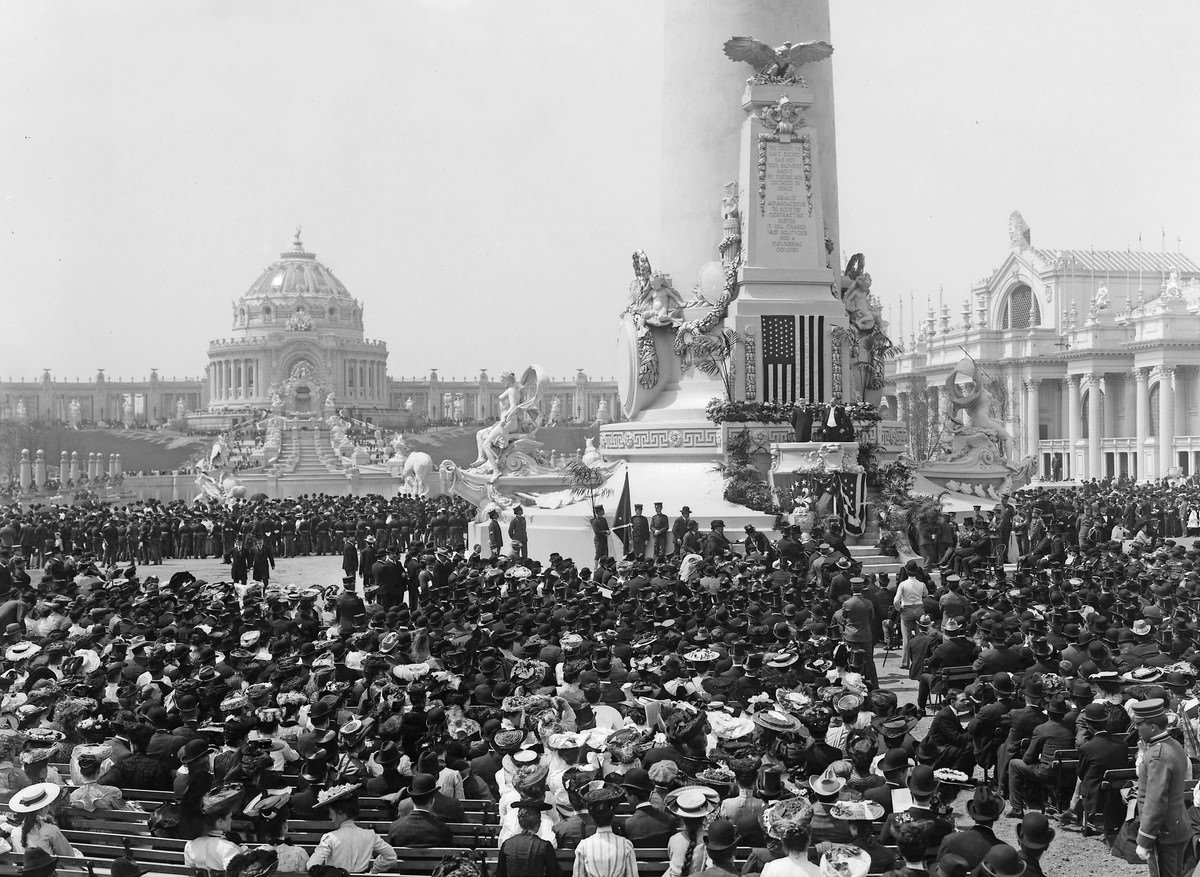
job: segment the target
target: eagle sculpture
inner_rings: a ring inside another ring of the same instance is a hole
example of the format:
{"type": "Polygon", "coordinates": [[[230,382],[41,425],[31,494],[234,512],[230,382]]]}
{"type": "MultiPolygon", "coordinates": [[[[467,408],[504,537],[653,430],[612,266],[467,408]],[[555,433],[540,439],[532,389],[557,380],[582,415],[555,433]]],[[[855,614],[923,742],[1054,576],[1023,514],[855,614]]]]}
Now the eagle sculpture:
{"type": "Polygon", "coordinates": [[[724,53],[735,62],[744,61],[753,66],[758,76],[776,79],[796,78],[800,66],[829,58],[833,52],[833,47],[825,41],[810,41],[794,44],[788,41],[775,48],[751,37],[738,36],[730,39],[724,44],[724,53]]]}

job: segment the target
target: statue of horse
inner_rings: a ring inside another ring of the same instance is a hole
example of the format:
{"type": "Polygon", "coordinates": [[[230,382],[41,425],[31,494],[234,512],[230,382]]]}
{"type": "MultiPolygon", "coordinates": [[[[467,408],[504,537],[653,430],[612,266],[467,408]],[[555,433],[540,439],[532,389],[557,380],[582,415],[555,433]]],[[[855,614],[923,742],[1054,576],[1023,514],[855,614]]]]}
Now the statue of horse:
{"type": "Polygon", "coordinates": [[[417,451],[408,454],[404,459],[402,473],[406,490],[421,498],[427,497],[431,491],[433,470],[434,470],[432,459],[427,452],[417,451]]]}

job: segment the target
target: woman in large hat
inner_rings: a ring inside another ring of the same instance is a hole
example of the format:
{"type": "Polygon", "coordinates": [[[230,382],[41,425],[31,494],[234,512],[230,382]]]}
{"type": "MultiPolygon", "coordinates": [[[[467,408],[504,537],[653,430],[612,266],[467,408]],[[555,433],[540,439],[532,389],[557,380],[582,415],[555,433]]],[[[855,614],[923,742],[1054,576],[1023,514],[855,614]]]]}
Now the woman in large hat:
{"type": "Polygon", "coordinates": [[[703,871],[709,863],[703,833],[704,823],[716,809],[721,800],[719,794],[707,786],[691,785],[684,786],[669,793],[666,799],[666,810],[681,821],[681,828],[669,839],[667,847],[669,858],[666,877],[686,877],[703,871]]]}
{"type": "Polygon", "coordinates": [[[285,787],[270,789],[257,795],[247,803],[243,811],[253,822],[258,842],[276,854],[278,871],[288,873],[298,873],[307,871],[308,853],[303,849],[288,842],[286,838],[291,788],[285,787]]]}
{"type": "Polygon", "coordinates": [[[12,831],[11,840],[14,852],[20,853],[32,848],[38,847],[55,856],[74,856],[74,851],[60,829],[52,822],[45,818],[51,806],[59,797],[62,787],[50,782],[43,782],[27,786],[14,793],[8,802],[10,810],[21,817],[21,823],[12,831]]]}
{"type": "Polygon", "coordinates": [[[200,836],[188,841],[184,848],[184,865],[194,869],[196,873],[207,872],[207,877],[223,877],[230,862],[235,856],[244,851],[242,847],[227,838],[226,834],[231,828],[233,814],[243,794],[243,787],[239,784],[228,784],[211,789],[201,800],[201,810],[203,818],[204,830],[200,836]]]}

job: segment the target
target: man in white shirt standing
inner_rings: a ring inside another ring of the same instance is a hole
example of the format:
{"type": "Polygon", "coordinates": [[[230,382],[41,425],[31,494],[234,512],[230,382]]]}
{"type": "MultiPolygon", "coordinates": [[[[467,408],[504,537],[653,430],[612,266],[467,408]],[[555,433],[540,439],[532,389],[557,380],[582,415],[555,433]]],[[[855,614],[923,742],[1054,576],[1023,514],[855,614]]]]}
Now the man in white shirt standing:
{"type": "Polygon", "coordinates": [[[905,571],[906,577],[899,582],[893,602],[893,606],[900,616],[900,623],[902,634],[902,653],[904,657],[900,669],[908,668],[908,643],[910,635],[923,613],[923,600],[929,595],[925,583],[914,575],[914,570],[906,566],[905,571]]]}

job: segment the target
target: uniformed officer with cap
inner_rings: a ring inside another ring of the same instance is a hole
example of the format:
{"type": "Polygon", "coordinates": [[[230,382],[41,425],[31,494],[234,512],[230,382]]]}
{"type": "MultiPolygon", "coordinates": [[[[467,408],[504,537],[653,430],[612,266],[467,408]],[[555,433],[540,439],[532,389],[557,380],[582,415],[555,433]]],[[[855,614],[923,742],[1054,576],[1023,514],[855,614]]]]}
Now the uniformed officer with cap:
{"type": "Polygon", "coordinates": [[[651,526],[649,521],[643,513],[643,506],[640,502],[634,505],[634,513],[630,519],[631,552],[639,559],[644,558],[651,532],[651,526]]]}
{"type": "Polygon", "coordinates": [[[1139,737],[1145,747],[1137,769],[1139,826],[1136,849],[1138,856],[1149,861],[1151,877],[1180,877],[1183,873],[1185,854],[1192,836],[1186,809],[1184,789],[1190,766],[1182,745],[1168,733],[1166,702],[1160,697],[1135,702],[1132,710],[1139,737]]]}
{"type": "Polygon", "coordinates": [[[660,561],[665,558],[667,547],[667,537],[670,530],[670,520],[663,512],[663,502],[654,502],[655,513],[650,520],[650,529],[653,540],[653,550],[655,560],[660,561]]]}

